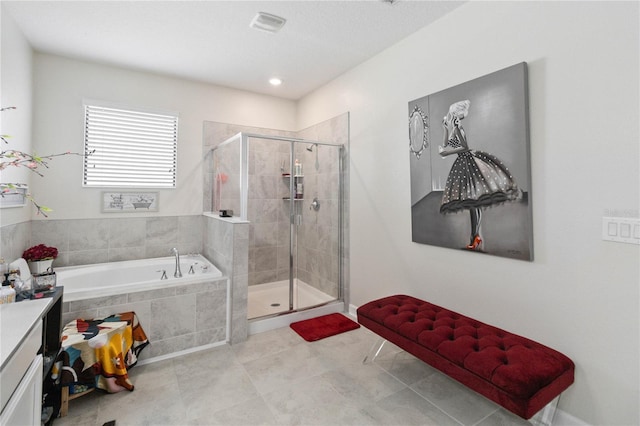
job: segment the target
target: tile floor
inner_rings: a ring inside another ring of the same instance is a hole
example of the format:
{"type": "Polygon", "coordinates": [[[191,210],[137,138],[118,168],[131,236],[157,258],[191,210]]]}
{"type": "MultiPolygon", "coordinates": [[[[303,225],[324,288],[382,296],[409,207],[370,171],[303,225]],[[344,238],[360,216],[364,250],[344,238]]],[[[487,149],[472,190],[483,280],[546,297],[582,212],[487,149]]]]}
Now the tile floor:
{"type": "Polygon", "coordinates": [[[374,363],[363,365],[362,360],[378,337],[363,328],[311,343],[305,341],[288,327],[250,336],[246,342],[232,346],[226,345],[172,359],[135,367],[130,372],[130,377],[135,386],[135,391],[112,394],[94,392],[70,402],[68,417],[55,419],[54,426],[83,425],[101,425],[110,420],[116,420],[116,426],[135,425],[455,425],[530,425],[525,421],[472,392],[408,354],[387,343],[374,363]]]}

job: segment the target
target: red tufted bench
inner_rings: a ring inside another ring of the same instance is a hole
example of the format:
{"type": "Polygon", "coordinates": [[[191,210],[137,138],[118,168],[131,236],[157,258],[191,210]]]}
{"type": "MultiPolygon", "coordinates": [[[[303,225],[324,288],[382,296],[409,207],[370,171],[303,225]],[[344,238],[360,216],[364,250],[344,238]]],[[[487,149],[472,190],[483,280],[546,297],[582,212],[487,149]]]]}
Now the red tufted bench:
{"type": "Polygon", "coordinates": [[[402,295],[395,295],[370,302],[357,309],[358,322],[377,334],[475,391],[527,420],[557,397],[574,382],[574,365],[571,360],[559,352],[533,341],[413,297],[402,295]]]}

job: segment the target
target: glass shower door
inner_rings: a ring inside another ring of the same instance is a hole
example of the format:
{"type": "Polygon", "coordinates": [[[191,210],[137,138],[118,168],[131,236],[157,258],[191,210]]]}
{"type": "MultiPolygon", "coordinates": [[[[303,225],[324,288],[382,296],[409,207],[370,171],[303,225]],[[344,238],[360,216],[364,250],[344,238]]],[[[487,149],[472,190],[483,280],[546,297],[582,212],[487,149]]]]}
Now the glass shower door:
{"type": "Polygon", "coordinates": [[[341,202],[340,165],[341,147],[316,143],[296,143],[294,154],[301,164],[302,170],[302,202],[295,204],[295,234],[294,257],[296,269],[295,286],[297,293],[298,310],[324,304],[339,298],[341,261],[340,256],[341,202]]]}
{"type": "Polygon", "coordinates": [[[249,318],[282,314],[321,305],[339,298],[340,264],[340,147],[284,138],[251,136],[248,142],[248,198],[247,209],[250,233],[249,244],[249,318]]]}
{"type": "Polygon", "coordinates": [[[336,300],[343,300],[342,280],[344,267],[342,255],[344,191],[342,181],[345,150],[343,146],[283,136],[260,135],[249,133],[239,133],[213,147],[211,167],[207,174],[212,187],[211,207],[213,211],[228,209],[235,211],[233,220],[248,221],[249,235],[247,246],[248,260],[245,270],[243,262],[232,267],[247,271],[248,297],[248,319],[254,319],[279,315],[323,305],[336,300]]]}

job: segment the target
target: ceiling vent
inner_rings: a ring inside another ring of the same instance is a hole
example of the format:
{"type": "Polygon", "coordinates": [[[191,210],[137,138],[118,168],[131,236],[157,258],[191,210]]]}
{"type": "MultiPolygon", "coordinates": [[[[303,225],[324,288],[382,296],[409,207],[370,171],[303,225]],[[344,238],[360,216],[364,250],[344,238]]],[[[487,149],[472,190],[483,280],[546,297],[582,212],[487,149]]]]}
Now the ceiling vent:
{"type": "Polygon", "coordinates": [[[256,29],[267,32],[271,33],[275,33],[283,27],[286,22],[284,18],[270,14],[262,12],[258,12],[258,14],[254,17],[249,26],[256,29]]]}

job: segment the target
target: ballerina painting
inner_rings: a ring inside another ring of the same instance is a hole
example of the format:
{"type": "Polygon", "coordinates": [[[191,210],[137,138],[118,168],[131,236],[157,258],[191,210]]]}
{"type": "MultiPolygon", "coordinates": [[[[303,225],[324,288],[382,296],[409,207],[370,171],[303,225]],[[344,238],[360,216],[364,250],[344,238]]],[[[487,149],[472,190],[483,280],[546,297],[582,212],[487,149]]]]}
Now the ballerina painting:
{"type": "Polygon", "coordinates": [[[478,253],[528,260],[533,260],[532,215],[530,177],[527,75],[526,63],[521,63],[409,102],[409,137],[412,228],[412,241],[419,243],[478,253]]]}
{"type": "Polygon", "coordinates": [[[440,212],[444,214],[468,209],[470,216],[471,232],[469,243],[466,248],[472,250],[481,250],[483,239],[481,235],[482,211],[485,208],[520,199],[522,194],[518,188],[514,178],[502,161],[493,155],[485,152],[470,149],[461,121],[469,114],[470,100],[463,100],[451,105],[447,114],[443,119],[442,125],[444,129],[444,145],[439,147],[439,156],[444,157],[451,155],[458,155],[448,175],[443,193],[440,212]]]}

